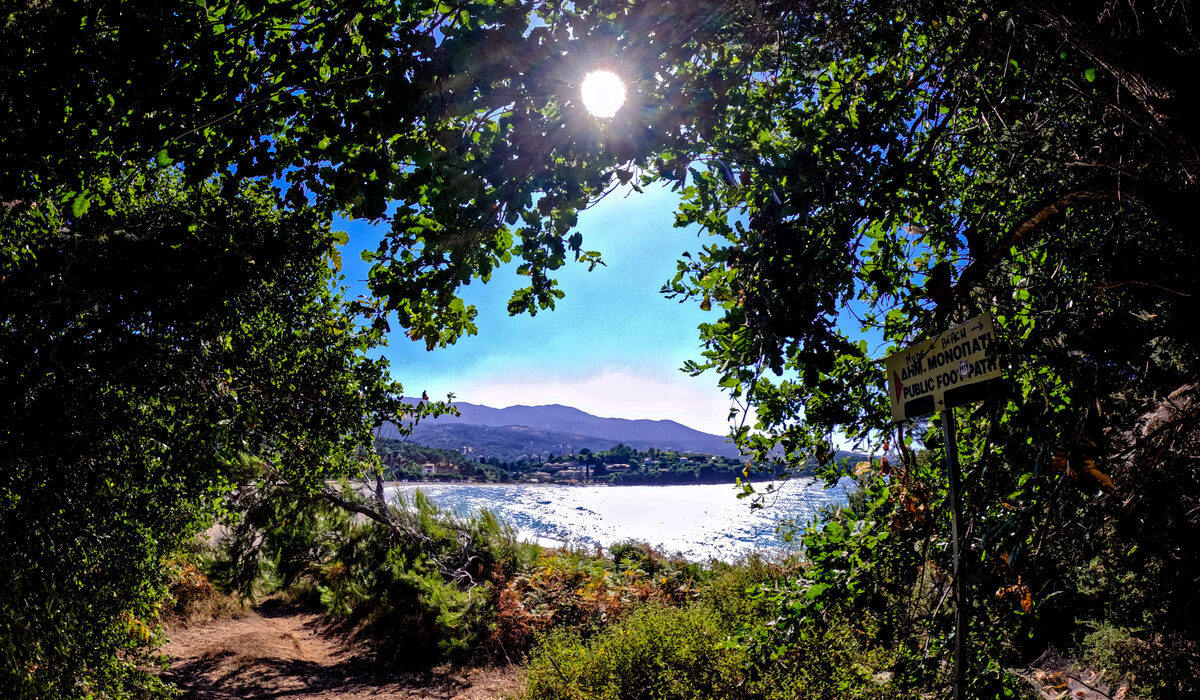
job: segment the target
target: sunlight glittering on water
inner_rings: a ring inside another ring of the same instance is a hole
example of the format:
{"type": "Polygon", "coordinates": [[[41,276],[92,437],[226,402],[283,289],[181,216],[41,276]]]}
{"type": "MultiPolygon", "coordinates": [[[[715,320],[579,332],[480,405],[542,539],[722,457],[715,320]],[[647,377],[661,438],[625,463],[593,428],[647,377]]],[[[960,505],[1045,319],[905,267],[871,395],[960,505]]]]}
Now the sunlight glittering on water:
{"type": "Polygon", "coordinates": [[[406,493],[418,487],[441,507],[464,515],[487,507],[518,530],[523,538],[548,546],[568,544],[605,547],[625,539],[645,541],[669,553],[678,553],[691,560],[721,559],[731,561],[757,550],[785,548],[786,544],[776,535],[776,523],[786,517],[806,522],[824,505],[844,503],[848,479],[829,491],[809,478],[798,478],[787,484],[766,509],[751,510],[748,501],[735,498],[736,488],[726,485],[648,486],[578,486],[402,484],[395,488],[406,493]]]}

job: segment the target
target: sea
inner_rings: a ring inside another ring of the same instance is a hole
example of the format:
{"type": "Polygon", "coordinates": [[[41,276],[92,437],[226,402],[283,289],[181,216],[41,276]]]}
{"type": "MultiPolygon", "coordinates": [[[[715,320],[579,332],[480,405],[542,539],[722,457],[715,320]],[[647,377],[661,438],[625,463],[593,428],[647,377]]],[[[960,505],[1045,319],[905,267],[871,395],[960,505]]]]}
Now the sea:
{"type": "Polygon", "coordinates": [[[392,488],[395,493],[409,493],[418,488],[440,508],[464,515],[488,509],[517,530],[522,539],[550,547],[604,548],[627,539],[648,543],[664,552],[695,561],[736,561],[754,552],[782,552],[795,547],[781,537],[778,526],[782,520],[804,525],[823,508],[842,506],[854,482],[846,478],[828,490],[810,476],[791,479],[764,500],[762,509],[751,508],[751,498],[737,499],[738,488],[732,485],[588,486],[501,484],[398,484],[392,488]]]}

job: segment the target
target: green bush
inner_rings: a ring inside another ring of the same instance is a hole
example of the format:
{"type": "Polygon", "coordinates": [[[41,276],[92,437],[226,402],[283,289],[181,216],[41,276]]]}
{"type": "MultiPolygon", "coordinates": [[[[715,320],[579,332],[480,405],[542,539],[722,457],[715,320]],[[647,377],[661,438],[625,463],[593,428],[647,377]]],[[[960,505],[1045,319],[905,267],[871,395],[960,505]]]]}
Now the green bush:
{"type": "Polygon", "coordinates": [[[549,635],[535,652],[526,670],[524,697],[533,700],[595,698],[607,700],[639,699],[738,698],[737,682],[740,677],[740,651],[720,644],[725,635],[718,619],[711,611],[698,607],[682,609],[653,606],[640,609],[620,623],[587,641],[570,631],[560,631],[549,635]]]}
{"type": "Polygon", "coordinates": [[[1157,633],[1142,629],[1129,629],[1106,623],[1084,623],[1093,630],[1083,638],[1081,656],[1106,671],[1111,679],[1128,681],[1132,691],[1142,698],[1172,698],[1195,697],[1200,688],[1200,676],[1196,664],[1200,651],[1195,643],[1182,637],[1157,633]]]}
{"type": "Polygon", "coordinates": [[[154,663],[154,624],[170,581],[163,565],[210,523],[218,498],[240,481],[253,453],[256,469],[269,462],[272,478],[312,486],[340,473],[345,455],[370,434],[364,417],[391,405],[384,372],[364,351],[379,339],[346,314],[327,258],[335,243],[326,223],[310,212],[289,212],[268,184],[188,184],[172,173],[147,179],[131,170],[100,203],[65,220],[4,208],[0,238],[0,358],[0,474],[0,570],[6,578],[0,596],[0,696],[68,699],[118,696],[160,683],[143,671],[154,663]],[[323,398],[298,404],[297,396],[323,398]],[[55,233],[69,225],[70,236],[55,233]]]}
{"type": "MultiPolygon", "coordinates": [[[[538,547],[517,541],[515,531],[487,511],[465,518],[440,510],[419,491],[387,509],[391,525],[353,516],[321,499],[299,498],[266,485],[245,493],[235,507],[234,532],[212,569],[214,580],[247,596],[280,592],[294,599],[320,605],[330,615],[346,618],[363,637],[371,641],[383,660],[399,664],[421,666],[445,660],[462,661],[489,658],[504,651],[492,648],[497,592],[513,576],[531,569],[539,558],[538,547]]],[[[340,497],[366,505],[360,496],[347,489],[340,497]]]]}
{"type": "Polygon", "coordinates": [[[795,639],[784,654],[765,669],[762,676],[755,679],[758,687],[771,688],[785,682],[791,683],[797,694],[783,697],[826,698],[830,700],[880,700],[921,696],[920,692],[906,693],[893,682],[893,670],[897,664],[896,653],[874,641],[877,631],[868,619],[834,618],[825,626],[815,628],[795,639]]]}
{"type": "Polygon", "coordinates": [[[763,586],[780,581],[793,566],[788,562],[772,563],[755,554],[736,564],[713,562],[710,577],[700,592],[700,603],[716,614],[725,628],[736,629],[739,625],[752,624],[769,619],[772,613],[772,607],[764,596],[756,594],[763,586]]]}
{"type": "MultiPolygon", "coordinates": [[[[867,623],[833,619],[828,628],[798,639],[770,663],[757,667],[751,663],[750,650],[731,642],[734,624],[762,625],[757,609],[742,608],[746,617],[720,612],[718,602],[730,599],[722,595],[707,597],[701,603],[685,608],[645,606],[587,640],[574,630],[559,630],[546,636],[528,663],[522,698],[533,700],[792,700],[796,698],[875,699],[906,697],[902,689],[897,688],[888,669],[896,662],[891,653],[870,644],[874,630],[867,623]]],[[[770,569],[756,565],[729,566],[713,582],[730,593],[748,578],[772,573],[770,569]]]]}
{"type": "Polygon", "coordinates": [[[648,544],[631,540],[624,540],[609,546],[609,554],[613,561],[615,570],[637,569],[649,575],[656,574],[665,568],[666,562],[663,556],[652,549],[648,544]]]}

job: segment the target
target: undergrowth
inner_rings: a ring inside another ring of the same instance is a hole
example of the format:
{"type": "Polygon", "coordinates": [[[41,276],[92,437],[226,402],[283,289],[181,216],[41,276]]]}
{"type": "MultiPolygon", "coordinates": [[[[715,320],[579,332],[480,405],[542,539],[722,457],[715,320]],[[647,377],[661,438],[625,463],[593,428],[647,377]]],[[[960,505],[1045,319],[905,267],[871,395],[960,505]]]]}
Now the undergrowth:
{"type": "MultiPolygon", "coordinates": [[[[466,517],[440,509],[418,491],[369,517],[361,513],[379,506],[347,489],[340,494],[351,510],[323,498],[297,497],[266,485],[238,495],[230,510],[229,536],[215,555],[179,569],[177,601],[205,597],[207,584],[250,600],[269,594],[323,610],[370,644],[380,661],[394,667],[425,668],[438,664],[519,663],[525,665],[523,699],[678,699],[781,700],[788,698],[914,698],[944,689],[936,679],[946,675],[944,638],[909,623],[919,611],[937,606],[945,591],[926,574],[870,562],[872,543],[888,531],[851,526],[862,515],[849,507],[826,513],[806,536],[807,554],[776,559],[753,556],[737,563],[696,563],[665,555],[640,542],[618,542],[605,553],[578,549],[546,550],[522,541],[488,510],[466,517]],[[836,598],[812,562],[835,563],[844,558],[869,572],[857,597],[836,598]]],[[[861,509],[887,506],[886,494],[858,500],[861,509]]],[[[924,564],[914,549],[911,565],[924,564]]],[[[996,672],[1002,686],[1010,676],[996,672]]]]}

